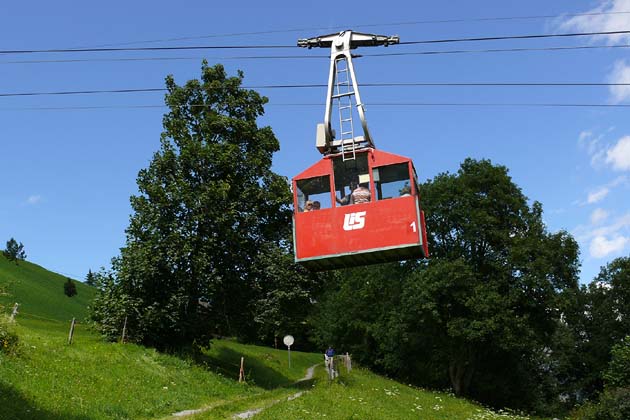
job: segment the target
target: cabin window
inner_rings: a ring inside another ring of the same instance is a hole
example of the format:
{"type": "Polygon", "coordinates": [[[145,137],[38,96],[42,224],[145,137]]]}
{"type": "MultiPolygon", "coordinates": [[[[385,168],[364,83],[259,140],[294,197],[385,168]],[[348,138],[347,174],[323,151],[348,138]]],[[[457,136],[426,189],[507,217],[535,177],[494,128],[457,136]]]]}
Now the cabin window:
{"type": "Polygon", "coordinates": [[[376,200],[381,200],[409,196],[413,194],[411,186],[411,181],[409,175],[409,168],[407,163],[402,163],[400,164],[396,164],[378,167],[373,169],[373,178],[375,185],[376,200]]]}
{"type": "Polygon", "coordinates": [[[356,158],[344,161],[340,156],[333,160],[333,164],[335,187],[335,200],[337,206],[349,205],[365,203],[371,201],[371,183],[367,158],[367,154],[357,154],[356,158]]]}
{"type": "Polygon", "coordinates": [[[328,175],[304,179],[296,181],[297,191],[298,212],[309,211],[332,207],[331,203],[330,184],[330,178],[328,175]]]}

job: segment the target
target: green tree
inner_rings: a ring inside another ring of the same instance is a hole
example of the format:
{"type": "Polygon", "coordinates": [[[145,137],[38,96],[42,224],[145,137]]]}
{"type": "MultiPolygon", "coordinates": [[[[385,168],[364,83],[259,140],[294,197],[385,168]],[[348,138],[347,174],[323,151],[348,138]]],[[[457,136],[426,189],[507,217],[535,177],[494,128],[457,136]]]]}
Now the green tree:
{"type": "Polygon", "coordinates": [[[611,360],[603,376],[607,387],[612,388],[622,388],[620,387],[630,388],[630,336],[626,336],[621,343],[614,345],[611,351],[611,360]]]}
{"type": "Polygon", "coordinates": [[[612,261],[602,268],[597,276],[587,287],[583,287],[581,299],[581,311],[574,316],[576,322],[572,323],[575,335],[578,339],[578,348],[581,356],[579,365],[583,366],[583,372],[581,380],[583,393],[587,396],[594,396],[604,388],[603,374],[611,360],[611,351],[614,345],[620,343],[626,336],[630,335],[630,257],[622,257],[612,261]]]}
{"type": "Polygon", "coordinates": [[[140,171],[137,179],[139,194],[130,198],[134,213],[126,231],[127,241],[116,266],[115,293],[133,302],[134,313],[130,315],[128,327],[135,331],[135,340],[160,347],[177,346],[211,334],[240,335],[252,328],[250,304],[256,297],[255,267],[260,261],[262,249],[270,245],[284,247],[290,226],[290,193],[287,180],[271,171],[273,153],[279,149],[278,141],[269,127],[259,127],[256,120],[263,115],[266,99],[256,92],[241,88],[243,74],[229,78],[221,65],[210,66],[203,62],[200,80],[191,80],[179,87],[171,76],[166,78],[167,93],[165,100],[170,110],[164,117],[160,151],[155,153],[149,167],[140,171]]]}
{"type": "Polygon", "coordinates": [[[251,318],[254,322],[256,337],[249,337],[267,343],[277,343],[278,339],[288,334],[294,336],[298,348],[303,350],[308,348],[309,334],[310,330],[306,320],[313,306],[313,300],[316,295],[321,283],[321,276],[307,272],[304,268],[295,265],[292,253],[271,244],[263,246],[258,262],[254,268],[253,276],[256,280],[255,287],[255,297],[250,307],[252,311],[251,318]]]}
{"type": "MultiPolygon", "coordinates": [[[[139,319],[142,314],[142,300],[138,298],[133,298],[124,291],[121,282],[116,281],[115,272],[106,270],[102,267],[100,271],[94,274],[96,286],[98,290],[93,301],[89,318],[95,323],[96,327],[104,337],[110,341],[115,341],[120,339],[126,317],[133,319],[139,319]]],[[[137,330],[137,323],[131,326],[128,322],[127,335],[130,341],[139,341],[138,337],[140,334],[137,330]]],[[[113,261],[113,267],[119,266],[119,261],[116,257],[113,261]]]]}
{"type": "Polygon", "coordinates": [[[69,297],[73,297],[73,296],[77,295],[77,291],[76,286],[73,281],[69,278],[67,278],[67,280],[64,284],[64,294],[69,297]]]}
{"type": "Polygon", "coordinates": [[[90,286],[95,287],[97,286],[95,273],[94,275],[90,268],[86,276],[85,283],[86,284],[90,286]]]}
{"type": "Polygon", "coordinates": [[[454,391],[460,395],[470,395],[483,401],[514,406],[535,400],[535,396],[527,394],[535,391],[539,380],[531,373],[544,368],[545,362],[539,357],[550,344],[562,310],[562,293],[578,289],[578,245],[567,232],[548,233],[542,220],[542,205],[536,201],[530,206],[527,199],[509,176],[507,168],[493,165],[490,161],[468,159],[462,163],[457,175],[442,174],[422,186],[432,259],[409,284],[402,307],[410,309],[405,318],[410,330],[428,331],[430,335],[426,344],[440,349],[454,391]],[[522,386],[507,386],[517,383],[522,386]]]}
{"type": "Polygon", "coordinates": [[[26,255],[23,244],[20,242],[19,244],[13,237],[8,241],[7,241],[5,250],[3,252],[4,255],[8,260],[13,261],[17,264],[19,260],[25,260],[27,256],[26,255]]]}
{"type": "Polygon", "coordinates": [[[467,159],[456,174],[441,174],[421,187],[429,234],[430,260],[364,267],[337,273],[331,284],[338,283],[322,295],[312,319],[316,340],[322,344],[329,342],[352,352],[357,360],[382,372],[419,385],[442,388],[449,386],[459,395],[466,395],[496,406],[545,410],[558,400],[561,375],[570,368],[568,361],[559,360],[563,350],[573,348],[570,332],[561,328],[560,315],[568,309],[578,293],[578,245],[566,232],[548,233],[542,221],[542,206],[535,201],[531,204],[511,179],[506,168],[483,161],[467,159]]]}

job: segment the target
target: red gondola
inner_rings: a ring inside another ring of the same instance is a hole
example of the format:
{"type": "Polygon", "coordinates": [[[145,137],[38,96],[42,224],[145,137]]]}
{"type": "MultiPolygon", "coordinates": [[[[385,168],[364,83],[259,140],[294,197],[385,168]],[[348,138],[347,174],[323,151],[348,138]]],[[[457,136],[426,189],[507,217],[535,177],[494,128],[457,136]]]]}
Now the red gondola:
{"type": "Polygon", "coordinates": [[[416,173],[412,162],[409,158],[377,150],[369,134],[352,64],[350,50],[359,46],[387,45],[397,43],[399,38],[346,32],[299,41],[297,45],[305,47],[331,47],[331,63],[325,121],[317,129],[317,147],[324,155],[323,159],[293,178],[294,208],[293,228],[295,260],[314,271],[417,258],[428,257],[425,222],[421,206],[416,173]],[[336,140],[330,122],[333,99],[338,102],[340,118],[339,126],[340,138],[336,140]],[[353,97],[362,124],[364,136],[355,137],[352,123],[353,97]]]}

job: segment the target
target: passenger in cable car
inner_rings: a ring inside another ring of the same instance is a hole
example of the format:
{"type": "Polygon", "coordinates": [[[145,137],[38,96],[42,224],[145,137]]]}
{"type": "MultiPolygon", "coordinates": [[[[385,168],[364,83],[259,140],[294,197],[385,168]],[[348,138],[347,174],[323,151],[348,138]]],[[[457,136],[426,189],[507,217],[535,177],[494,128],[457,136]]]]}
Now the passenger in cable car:
{"type": "Polygon", "coordinates": [[[369,189],[359,183],[358,180],[359,179],[350,181],[350,194],[342,198],[336,197],[336,201],[341,205],[356,204],[366,203],[371,201],[371,194],[369,189]]]}
{"type": "Polygon", "coordinates": [[[314,210],[313,206],[314,206],[313,202],[309,200],[307,202],[306,200],[305,206],[303,211],[306,212],[308,212],[314,210]]]}
{"type": "Polygon", "coordinates": [[[320,201],[313,201],[312,210],[320,210],[321,206],[321,205],[320,201]]]}

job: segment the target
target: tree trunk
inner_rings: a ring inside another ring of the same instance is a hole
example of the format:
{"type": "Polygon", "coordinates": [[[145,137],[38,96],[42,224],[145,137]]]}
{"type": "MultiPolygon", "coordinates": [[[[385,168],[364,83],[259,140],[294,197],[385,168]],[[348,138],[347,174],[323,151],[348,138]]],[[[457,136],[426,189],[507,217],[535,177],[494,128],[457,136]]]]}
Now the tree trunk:
{"type": "Polygon", "coordinates": [[[465,358],[456,358],[458,359],[451,360],[449,364],[449,376],[454,393],[458,396],[463,396],[467,395],[474,371],[474,366],[472,362],[465,358]]]}

